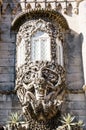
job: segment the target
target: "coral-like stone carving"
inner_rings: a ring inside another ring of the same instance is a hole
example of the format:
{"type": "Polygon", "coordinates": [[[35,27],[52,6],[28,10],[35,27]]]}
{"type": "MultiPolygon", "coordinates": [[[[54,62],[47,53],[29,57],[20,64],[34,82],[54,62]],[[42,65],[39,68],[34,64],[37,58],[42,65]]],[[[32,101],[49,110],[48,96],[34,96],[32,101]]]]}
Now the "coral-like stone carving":
{"type": "Polygon", "coordinates": [[[63,67],[57,63],[56,58],[56,42],[55,42],[58,32],[50,23],[39,19],[32,22],[28,22],[20,28],[17,38],[17,46],[19,45],[22,37],[22,35],[25,40],[26,46],[26,50],[25,57],[26,55],[25,62],[21,67],[16,66],[17,70],[17,74],[16,85],[17,94],[22,105],[23,112],[28,122],[30,118],[30,117],[39,121],[44,121],[44,122],[50,119],[55,116],[58,112],[59,111],[59,107],[62,103],[65,87],[65,72],[63,67]],[[51,38],[51,61],[31,61],[31,39],[32,35],[38,30],[39,30],[47,32],[51,38]],[[53,32],[52,30],[53,28],[53,32]]]}
{"type": "Polygon", "coordinates": [[[59,66],[61,65],[53,65],[53,64],[48,62],[46,63],[38,63],[40,62],[33,64],[31,63],[27,68],[24,74],[22,74],[22,75],[17,83],[17,93],[20,100],[22,104],[24,114],[26,115],[27,119],[28,120],[29,120],[29,116],[28,116],[30,113],[30,116],[38,120],[42,120],[44,121],[51,118],[52,117],[58,112],[58,106],[61,105],[62,102],[61,97],[63,95],[60,95],[64,89],[65,86],[64,71],[63,67],[59,66]]]}

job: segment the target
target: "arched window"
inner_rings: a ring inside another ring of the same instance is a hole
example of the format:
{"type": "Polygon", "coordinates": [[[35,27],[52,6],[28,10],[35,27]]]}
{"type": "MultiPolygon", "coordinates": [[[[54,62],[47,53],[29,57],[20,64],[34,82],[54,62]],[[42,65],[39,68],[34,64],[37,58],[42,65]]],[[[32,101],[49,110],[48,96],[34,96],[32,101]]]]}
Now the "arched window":
{"type": "Polygon", "coordinates": [[[18,67],[22,66],[25,62],[25,42],[23,38],[22,39],[17,48],[17,67],[18,67]]]}
{"type": "Polygon", "coordinates": [[[37,61],[51,61],[51,46],[50,41],[51,43],[49,35],[47,35],[49,34],[43,31],[39,31],[39,30],[33,34],[31,38],[31,61],[34,61],[32,62],[37,61]]]}
{"type": "Polygon", "coordinates": [[[57,62],[58,64],[63,66],[63,47],[61,42],[62,41],[57,38],[56,41],[56,52],[57,62]]]}

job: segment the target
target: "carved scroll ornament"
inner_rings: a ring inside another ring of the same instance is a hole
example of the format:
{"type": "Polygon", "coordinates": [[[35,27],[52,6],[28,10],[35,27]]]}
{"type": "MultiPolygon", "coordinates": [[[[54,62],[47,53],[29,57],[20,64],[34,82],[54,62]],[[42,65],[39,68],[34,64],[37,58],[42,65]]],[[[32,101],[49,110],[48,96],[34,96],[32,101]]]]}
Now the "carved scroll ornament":
{"type": "Polygon", "coordinates": [[[52,117],[58,112],[58,106],[61,105],[62,101],[61,97],[65,86],[64,69],[59,65],[55,66],[52,71],[52,64],[50,63],[45,63],[47,64],[41,63],[36,63],[35,65],[31,64],[30,64],[28,68],[24,74],[18,76],[21,76],[19,80],[18,82],[17,80],[17,94],[22,104],[23,111],[29,121],[29,116],[30,116],[38,120],[42,120],[44,121],[51,118],[52,117]]]}
{"type": "MultiPolygon", "coordinates": [[[[65,73],[64,68],[56,63],[55,40],[56,31],[50,31],[53,30],[49,28],[50,25],[45,22],[41,21],[42,24],[38,24],[38,26],[31,26],[31,27],[28,31],[28,29],[24,27],[26,26],[22,27],[26,30],[26,34],[22,28],[21,35],[23,31],[23,36],[26,40],[26,55],[25,64],[23,65],[19,68],[17,68],[17,73],[16,86],[17,94],[22,105],[23,113],[24,113],[27,120],[28,122],[30,118],[31,118],[35,119],[39,121],[46,121],[50,119],[55,116],[58,112],[59,111],[59,107],[62,103],[63,95],[65,87],[65,73]],[[50,35],[52,40],[51,44],[51,48],[52,52],[51,53],[52,57],[50,62],[48,61],[38,61],[32,62],[30,59],[30,38],[35,30],[39,29],[40,27],[40,30],[45,30],[50,35]],[[54,33],[55,34],[53,38],[53,34],[54,33]],[[29,30],[29,34],[28,32],[29,30]],[[28,34],[28,38],[27,36],[28,34]]],[[[40,20],[38,22],[36,21],[35,20],[34,24],[36,23],[37,24],[40,20]]],[[[19,32],[18,37],[19,39],[20,34],[19,32]]],[[[18,38],[17,41],[17,42],[19,42],[18,38]]],[[[17,43],[17,44],[18,45],[19,43],[17,43]]]]}

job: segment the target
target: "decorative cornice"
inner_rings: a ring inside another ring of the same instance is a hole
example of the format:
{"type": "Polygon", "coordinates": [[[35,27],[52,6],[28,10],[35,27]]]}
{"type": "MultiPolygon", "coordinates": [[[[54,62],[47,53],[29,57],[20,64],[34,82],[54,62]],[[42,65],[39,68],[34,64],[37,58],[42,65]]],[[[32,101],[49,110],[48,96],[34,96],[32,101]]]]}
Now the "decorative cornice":
{"type": "Polygon", "coordinates": [[[76,3],[80,3],[78,2],[82,0],[58,0],[60,1],[56,0],[33,0],[29,1],[31,0],[27,1],[26,0],[22,1],[17,1],[11,0],[10,2],[8,1],[4,2],[6,1],[3,2],[3,0],[0,0],[0,4],[1,4],[3,5],[1,10],[1,14],[3,15],[7,14],[8,9],[9,10],[9,14],[15,16],[13,15],[17,15],[19,12],[23,12],[30,11],[33,9],[45,9],[43,10],[47,9],[51,10],[54,9],[54,10],[59,12],[63,14],[70,15],[74,13],[77,13],[78,15],[78,4],[76,3]]]}
{"type": "Polygon", "coordinates": [[[64,15],[62,15],[58,12],[54,11],[56,10],[51,10],[45,9],[47,10],[39,9],[34,9],[36,10],[32,10],[28,12],[24,12],[17,15],[13,21],[12,24],[12,30],[17,31],[19,30],[19,27],[27,21],[29,20],[43,18],[41,19],[46,19],[51,21],[55,21],[54,22],[59,24],[63,30],[69,30],[69,28],[68,24],[66,20],[63,16],[64,15]]]}

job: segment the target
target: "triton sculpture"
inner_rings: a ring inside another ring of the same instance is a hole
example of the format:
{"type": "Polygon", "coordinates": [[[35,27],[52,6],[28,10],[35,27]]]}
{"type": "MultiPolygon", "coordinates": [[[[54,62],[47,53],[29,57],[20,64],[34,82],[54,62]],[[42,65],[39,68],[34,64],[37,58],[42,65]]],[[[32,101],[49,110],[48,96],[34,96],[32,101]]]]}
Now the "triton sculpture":
{"type": "MultiPolygon", "coordinates": [[[[22,106],[22,109],[27,121],[34,120],[31,122],[36,122],[41,123],[46,124],[45,126],[49,124],[51,120],[58,123],[59,121],[53,118],[58,118],[58,115],[60,115],[60,109],[59,109],[63,101],[64,94],[65,88],[65,71],[63,66],[57,63],[57,59],[61,60],[63,60],[58,57],[57,58],[57,48],[56,48],[58,43],[55,42],[56,40],[59,29],[55,30],[57,29],[49,22],[45,22],[44,20],[38,19],[40,20],[34,20],[30,22],[26,22],[25,24],[21,26],[19,32],[17,36],[17,66],[16,64],[17,71],[16,88],[17,94],[22,106]],[[20,64],[18,60],[20,60],[21,64],[20,64]],[[19,52],[18,48],[19,49],[21,50],[19,52]],[[23,37],[23,41],[22,43],[22,39],[23,37]],[[23,57],[23,59],[20,58],[23,57]],[[25,39],[25,44],[24,42],[25,39]]],[[[61,52],[62,54],[61,50],[58,53],[59,56],[61,52]]],[[[49,129],[51,129],[51,125],[49,125],[49,129]]],[[[56,125],[52,127],[56,127],[56,125]]],[[[33,129],[32,126],[31,129],[33,129]]],[[[34,128],[35,130],[35,125],[34,128]]]]}

